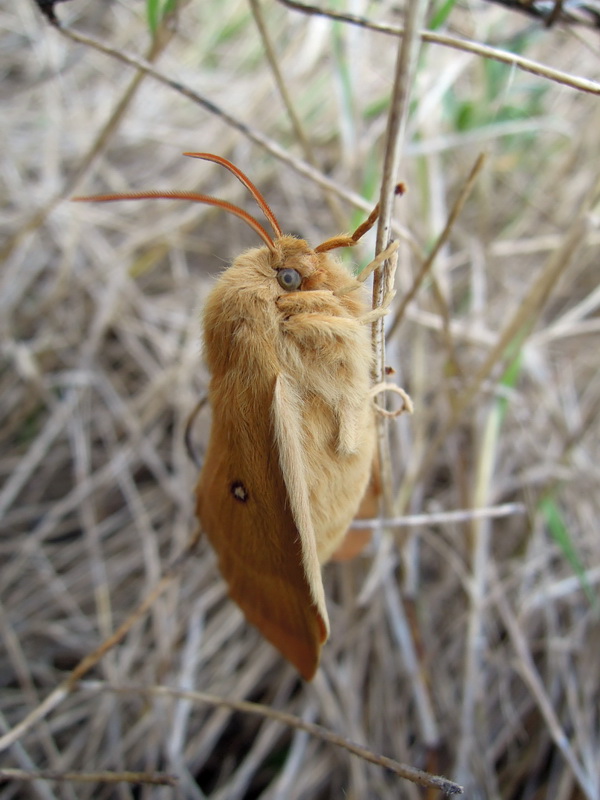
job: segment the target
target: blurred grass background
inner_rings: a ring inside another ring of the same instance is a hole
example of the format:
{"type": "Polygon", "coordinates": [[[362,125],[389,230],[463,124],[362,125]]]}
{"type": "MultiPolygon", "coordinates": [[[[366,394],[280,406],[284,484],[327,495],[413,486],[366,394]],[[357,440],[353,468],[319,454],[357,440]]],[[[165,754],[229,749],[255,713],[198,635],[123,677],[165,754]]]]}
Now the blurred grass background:
{"type": "MultiPolygon", "coordinates": [[[[591,29],[551,27],[485,2],[445,2],[428,7],[426,28],[500,48],[593,83],[588,93],[477,54],[423,42],[419,55],[400,172],[410,191],[396,203],[395,220],[402,239],[397,302],[410,290],[480,152],[488,156],[474,189],[425,282],[389,338],[387,360],[415,402],[415,414],[391,425],[397,515],[427,515],[376,536],[373,547],[356,562],[324,568],[332,631],[317,679],[308,686],[246,622],[227,595],[206,542],[138,625],[55,710],[2,755],[2,766],[25,769],[166,771],[179,777],[178,788],[16,781],[0,784],[0,798],[418,798],[424,793],[381,769],[278,723],[182,699],[118,693],[119,686],[192,688],[233,699],[258,701],[321,724],[392,758],[446,775],[466,785],[468,798],[594,800],[600,797],[599,451],[600,369],[600,157],[600,36],[591,29]],[[508,504],[505,516],[439,522],[436,513],[508,504]]],[[[284,229],[316,243],[361,221],[378,196],[397,37],[318,16],[308,16],[274,1],[162,2],[73,0],[55,8],[64,25],[147,59],[292,156],[292,165],[211,110],[104,54],[63,37],[28,2],[0,6],[2,93],[2,222],[0,420],[0,733],[19,722],[135,607],[190,538],[196,470],[184,450],[184,424],[207,383],[199,334],[203,300],[216,275],[256,237],[240,221],[211,208],[168,201],[77,206],[63,201],[72,194],[182,188],[213,194],[256,212],[250,197],[223,168],[182,157],[183,150],[211,151],[231,159],[261,188],[284,229]],[[297,120],[295,125],[279,94],[256,16],[258,7],[297,120]],[[332,190],[294,168],[310,161],[332,190]]],[[[402,7],[387,0],[339,0],[327,8],[402,25],[402,7]]],[[[210,421],[203,411],[193,434],[201,450],[210,421]]],[[[367,263],[375,246],[370,238],[348,264],[367,263]]]]}

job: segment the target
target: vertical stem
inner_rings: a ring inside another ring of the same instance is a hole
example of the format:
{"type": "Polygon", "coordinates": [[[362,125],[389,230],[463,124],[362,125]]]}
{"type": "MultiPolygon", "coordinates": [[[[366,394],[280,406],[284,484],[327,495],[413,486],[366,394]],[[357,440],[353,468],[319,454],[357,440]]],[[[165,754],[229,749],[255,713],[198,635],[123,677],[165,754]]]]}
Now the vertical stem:
{"type": "MultiPolygon", "coordinates": [[[[305,158],[313,167],[320,169],[316,156],[310,142],[286,85],[265,20],[260,0],[249,0],[251,9],[254,17],[276,85],[289,117],[294,132],[300,144],[305,158]]],[[[325,198],[337,224],[343,229],[346,223],[346,217],[335,195],[330,191],[325,191],[325,198]]]]}
{"type": "MultiPolygon", "coordinates": [[[[386,133],[382,183],[380,197],[380,212],[377,231],[376,256],[389,245],[393,203],[408,112],[414,65],[420,42],[419,32],[427,3],[423,0],[409,0],[406,12],[405,30],[399,44],[396,62],[394,83],[386,133]]],[[[392,502],[391,466],[386,419],[380,415],[378,419],[378,438],[384,508],[386,515],[391,515],[392,502]]],[[[383,318],[373,323],[372,336],[374,355],[374,384],[382,383],[384,379],[385,357],[385,342],[383,318]]],[[[383,300],[386,273],[390,266],[385,261],[381,268],[375,271],[373,286],[373,306],[380,306],[383,300]]]]}
{"type": "MultiPolygon", "coordinates": [[[[376,256],[389,245],[393,204],[409,107],[410,89],[413,84],[414,66],[420,43],[419,31],[427,4],[426,0],[408,0],[405,22],[405,30],[398,49],[393,90],[386,134],[382,184],[380,198],[380,213],[377,232],[376,256]]],[[[401,598],[394,602],[395,586],[391,575],[388,571],[385,578],[386,595],[394,631],[406,665],[411,669],[414,695],[418,714],[420,729],[429,747],[436,747],[439,735],[429,689],[423,670],[416,667],[420,662],[414,635],[401,598]]],[[[392,467],[387,426],[388,419],[382,415],[377,415],[378,452],[382,490],[382,509],[385,517],[392,517],[393,499],[392,467]]],[[[372,335],[374,354],[374,383],[383,383],[385,371],[385,342],[383,317],[373,324],[372,335]]],[[[387,274],[393,266],[390,259],[374,272],[373,295],[373,307],[382,305],[387,283],[387,274]]],[[[398,258],[396,252],[391,258],[398,258]]]]}
{"type": "MultiPolygon", "coordinates": [[[[492,523],[491,519],[474,519],[471,524],[471,574],[469,584],[469,612],[460,718],[461,738],[457,748],[456,767],[457,774],[468,780],[473,773],[472,755],[475,747],[477,731],[481,729],[481,721],[476,719],[478,708],[485,691],[483,660],[486,644],[485,622],[488,569],[490,554],[492,523]]],[[[472,508],[484,508],[490,500],[496,457],[502,421],[502,404],[497,401],[491,407],[483,424],[483,434],[480,442],[474,492],[471,502],[472,508]]]]}

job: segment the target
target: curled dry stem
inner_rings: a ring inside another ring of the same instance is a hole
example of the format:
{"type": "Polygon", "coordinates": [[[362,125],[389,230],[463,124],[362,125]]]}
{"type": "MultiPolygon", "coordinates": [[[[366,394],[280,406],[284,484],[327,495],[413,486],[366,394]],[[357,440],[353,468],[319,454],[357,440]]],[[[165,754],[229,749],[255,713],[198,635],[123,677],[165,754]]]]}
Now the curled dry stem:
{"type": "Polygon", "coordinates": [[[372,387],[370,395],[374,397],[383,392],[391,392],[400,396],[402,400],[402,405],[399,409],[392,411],[386,409],[375,403],[374,404],[378,414],[388,418],[395,418],[404,413],[412,414],[414,410],[413,404],[411,398],[405,390],[395,384],[382,382],[372,387]]]}

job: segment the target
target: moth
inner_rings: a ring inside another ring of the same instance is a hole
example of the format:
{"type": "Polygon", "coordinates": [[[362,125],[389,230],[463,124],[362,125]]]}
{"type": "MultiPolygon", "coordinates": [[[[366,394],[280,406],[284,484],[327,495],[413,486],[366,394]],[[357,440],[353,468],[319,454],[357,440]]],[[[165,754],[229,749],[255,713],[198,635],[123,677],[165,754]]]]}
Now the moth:
{"type": "Polygon", "coordinates": [[[185,153],[224,166],[250,190],[274,234],[241,208],[210,196],[186,192],[149,192],[76,199],[100,201],[152,197],[188,199],[217,206],[244,220],[260,237],[264,245],[244,251],[219,277],[206,302],[203,321],[204,356],[211,375],[208,395],[213,414],[210,436],[196,490],[196,508],[200,526],[212,544],[230,594],[248,619],[308,681],[313,677],[330,630],[320,567],[337,554],[344,556],[343,541],[363,499],[372,506],[377,493],[376,478],[372,479],[375,460],[375,415],[371,389],[372,354],[370,324],[380,312],[369,310],[361,281],[353,277],[329,252],[337,248],[355,245],[377,220],[378,207],[353,234],[333,237],[312,248],[305,240],[283,233],[277,219],[256,186],[226,158],[206,153],[185,153]]]}

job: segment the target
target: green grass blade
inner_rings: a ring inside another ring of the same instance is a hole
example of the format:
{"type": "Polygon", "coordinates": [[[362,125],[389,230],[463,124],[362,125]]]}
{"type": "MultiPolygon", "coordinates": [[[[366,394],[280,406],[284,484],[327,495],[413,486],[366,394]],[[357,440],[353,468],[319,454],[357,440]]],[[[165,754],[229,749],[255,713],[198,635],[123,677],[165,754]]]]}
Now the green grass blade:
{"type": "Polygon", "coordinates": [[[433,31],[438,29],[444,25],[455,5],[456,0],[444,0],[435,6],[433,13],[429,21],[428,28],[433,31]]]}
{"type": "Polygon", "coordinates": [[[567,525],[555,499],[548,495],[540,499],[539,508],[546,522],[550,533],[580,581],[583,590],[592,607],[597,606],[597,600],[587,578],[584,566],[575,547],[567,525]]]}

